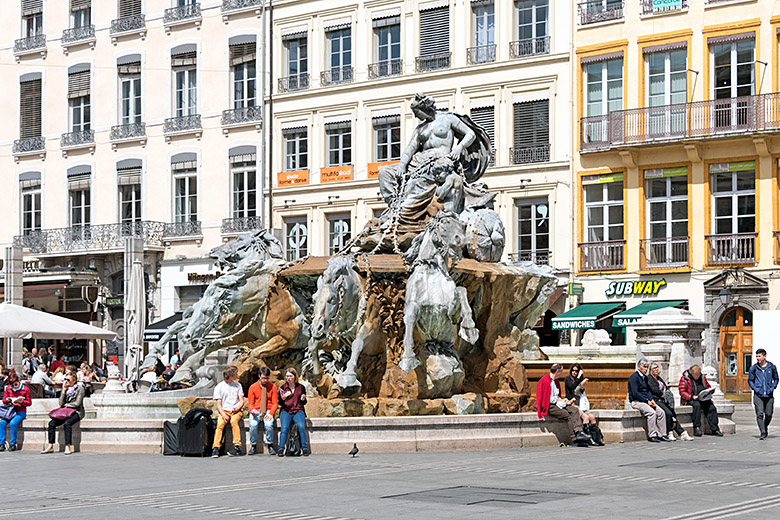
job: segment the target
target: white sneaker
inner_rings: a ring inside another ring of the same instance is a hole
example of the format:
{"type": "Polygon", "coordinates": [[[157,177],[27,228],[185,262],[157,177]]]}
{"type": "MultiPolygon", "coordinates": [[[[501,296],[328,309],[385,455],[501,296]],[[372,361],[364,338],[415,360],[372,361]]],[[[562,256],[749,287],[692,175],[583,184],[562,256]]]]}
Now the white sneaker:
{"type": "Polygon", "coordinates": [[[667,440],[670,441],[675,441],[677,440],[674,435],[674,433],[670,431],[666,437],[667,440]]]}
{"type": "Polygon", "coordinates": [[[691,441],[695,440],[686,432],[688,431],[682,431],[684,432],[680,435],[680,439],[684,441],[691,441]]]}

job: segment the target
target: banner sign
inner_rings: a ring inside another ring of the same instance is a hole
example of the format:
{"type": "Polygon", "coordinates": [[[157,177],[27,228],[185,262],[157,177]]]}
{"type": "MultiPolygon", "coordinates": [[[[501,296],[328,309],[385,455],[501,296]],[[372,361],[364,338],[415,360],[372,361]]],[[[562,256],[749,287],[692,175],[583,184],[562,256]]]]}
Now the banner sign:
{"type": "Polygon", "coordinates": [[[673,12],[682,10],[682,0],[652,0],[652,9],[653,13],[662,13],[673,12]]]}
{"type": "Polygon", "coordinates": [[[309,184],[309,172],[307,168],[306,170],[301,170],[278,172],[278,187],[285,187],[309,184]]]}
{"type": "Polygon", "coordinates": [[[605,292],[607,297],[615,297],[633,295],[646,295],[657,296],[658,292],[667,285],[665,279],[659,279],[661,280],[633,281],[618,282],[614,281],[610,282],[608,287],[605,292]]]}
{"type": "Polygon", "coordinates": [[[338,182],[352,180],[353,176],[353,165],[345,165],[343,166],[320,168],[320,183],[338,182]]]}
{"type": "Polygon", "coordinates": [[[370,179],[378,178],[379,170],[383,167],[387,165],[397,164],[401,161],[387,161],[383,162],[376,162],[368,163],[368,173],[367,177],[370,179]]]}
{"type": "Polygon", "coordinates": [[[666,168],[648,169],[644,171],[644,178],[649,179],[671,177],[688,176],[688,171],[687,167],[677,167],[675,168],[666,168]]]}
{"type": "Polygon", "coordinates": [[[734,172],[745,171],[755,171],[755,161],[739,161],[741,162],[721,163],[710,164],[710,173],[734,172]]]}
{"type": "Polygon", "coordinates": [[[585,185],[596,184],[600,184],[614,182],[622,182],[624,178],[624,173],[616,173],[614,174],[595,175],[585,176],[582,177],[582,184],[585,185]]]}

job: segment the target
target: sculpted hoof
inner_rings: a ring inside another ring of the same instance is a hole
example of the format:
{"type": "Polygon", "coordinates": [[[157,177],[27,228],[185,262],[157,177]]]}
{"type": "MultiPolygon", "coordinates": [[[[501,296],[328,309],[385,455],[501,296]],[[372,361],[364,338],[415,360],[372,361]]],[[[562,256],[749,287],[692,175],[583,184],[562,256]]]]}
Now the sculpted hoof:
{"type": "Polygon", "coordinates": [[[336,377],[336,383],[340,388],[344,389],[352,387],[360,388],[362,386],[360,382],[354,373],[342,373],[336,377]]]}
{"type": "Polygon", "coordinates": [[[409,372],[415,370],[419,365],[420,367],[420,362],[414,357],[409,358],[405,357],[400,361],[399,367],[405,372],[409,372]]]}

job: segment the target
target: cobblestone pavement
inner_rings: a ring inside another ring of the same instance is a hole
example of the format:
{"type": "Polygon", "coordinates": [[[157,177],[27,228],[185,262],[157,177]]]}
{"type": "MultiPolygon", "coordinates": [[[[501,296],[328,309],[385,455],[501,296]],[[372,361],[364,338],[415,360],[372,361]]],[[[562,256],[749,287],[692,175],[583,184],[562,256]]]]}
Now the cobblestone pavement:
{"type": "Polygon", "coordinates": [[[771,427],[769,439],[760,442],[750,407],[740,403],[735,417],[739,433],[721,438],[703,436],[693,442],[616,444],[600,448],[543,448],[500,451],[393,454],[323,455],[292,459],[262,455],[214,459],[167,457],[159,455],[56,454],[43,456],[33,452],[0,453],[0,518],[50,518],[66,519],[183,518],[189,519],[239,517],[281,520],[387,519],[401,517],[430,520],[535,518],[554,519],[624,518],[685,519],[742,518],[780,519],[780,427],[771,427]]]}

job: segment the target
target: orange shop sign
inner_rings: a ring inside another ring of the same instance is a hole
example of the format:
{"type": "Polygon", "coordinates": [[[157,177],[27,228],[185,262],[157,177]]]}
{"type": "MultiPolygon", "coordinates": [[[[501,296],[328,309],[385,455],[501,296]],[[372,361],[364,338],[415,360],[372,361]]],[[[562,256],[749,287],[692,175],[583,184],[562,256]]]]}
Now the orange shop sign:
{"type": "Polygon", "coordinates": [[[307,169],[302,170],[278,172],[278,187],[285,187],[309,184],[309,172],[307,169]]]}
{"type": "Polygon", "coordinates": [[[352,180],[353,176],[353,165],[346,165],[342,166],[320,168],[320,182],[323,183],[336,182],[352,180]]]}
{"type": "Polygon", "coordinates": [[[367,176],[369,179],[378,178],[378,175],[381,168],[387,165],[397,164],[401,161],[387,161],[383,162],[376,162],[368,163],[368,174],[367,176]]]}

